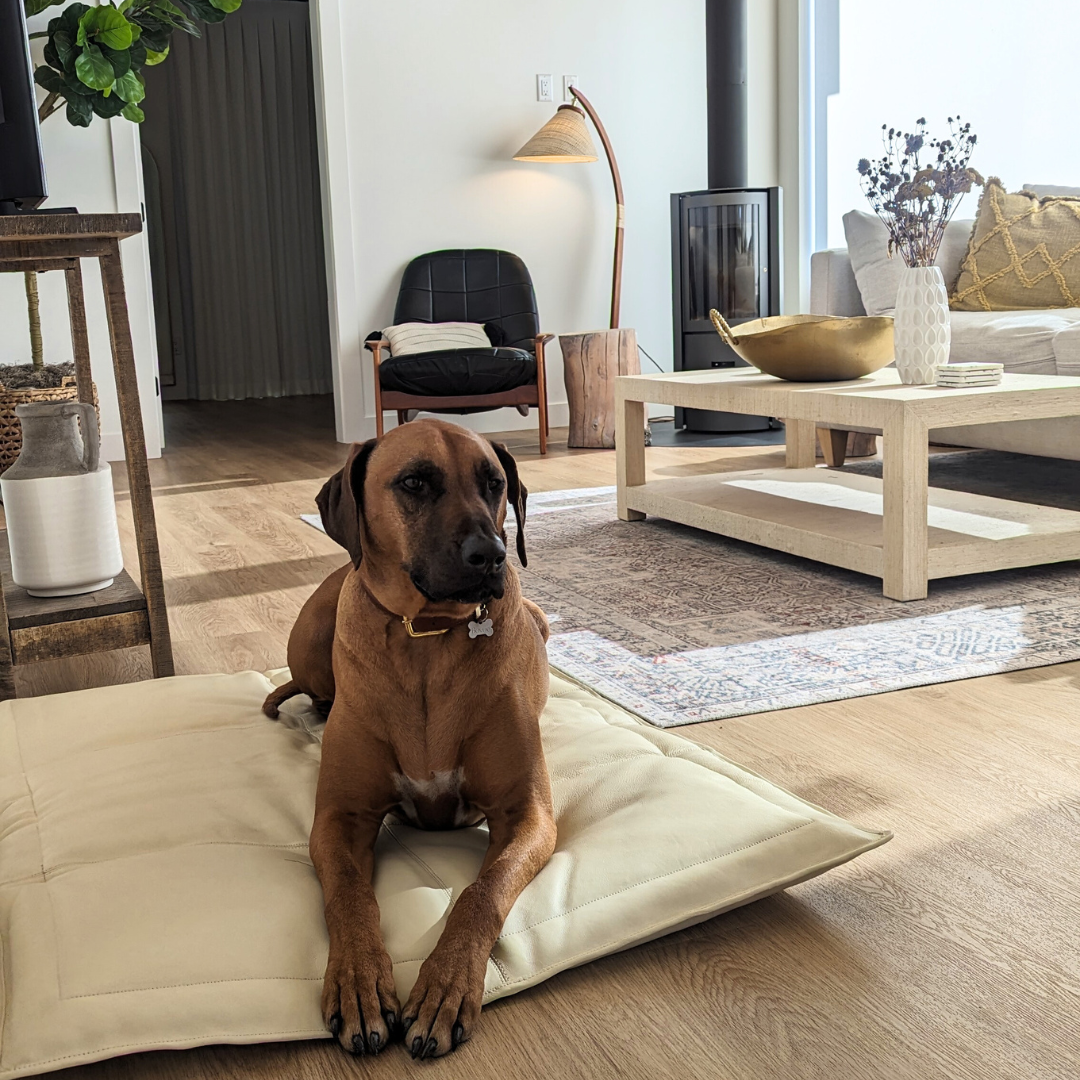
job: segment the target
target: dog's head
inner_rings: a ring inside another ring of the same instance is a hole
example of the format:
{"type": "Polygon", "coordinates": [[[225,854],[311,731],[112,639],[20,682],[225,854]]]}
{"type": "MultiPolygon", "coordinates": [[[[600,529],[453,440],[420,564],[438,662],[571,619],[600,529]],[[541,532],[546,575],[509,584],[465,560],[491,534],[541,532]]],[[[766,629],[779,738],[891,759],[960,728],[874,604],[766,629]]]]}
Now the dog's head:
{"type": "Polygon", "coordinates": [[[526,565],[524,530],[527,491],[518,476],[515,460],[502,444],[492,443],[457,425],[426,419],[399,426],[380,439],[351,446],[344,468],[329,479],[316,500],[328,535],[347,549],[356,567],[364,559],[372,575],[400,595],[409,588],[429,602],[477,604],[503,596],[506,570],[505,519],[508,505],[513,505],[517,523],[517,552],[522,565],[526,565]]]}

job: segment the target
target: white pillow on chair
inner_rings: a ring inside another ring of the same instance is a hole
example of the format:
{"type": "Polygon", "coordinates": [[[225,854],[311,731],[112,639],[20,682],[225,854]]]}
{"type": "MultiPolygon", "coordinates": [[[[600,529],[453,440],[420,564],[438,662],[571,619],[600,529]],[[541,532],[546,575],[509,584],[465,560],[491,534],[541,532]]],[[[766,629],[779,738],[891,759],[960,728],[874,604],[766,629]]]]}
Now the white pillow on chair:
{"type": "Polygon", "coordinates": [[[389,327],[383,330],[384,337],[390,342],[391,354],[397,356],[456,349],[492,348],[491,342],[482,324],[460,322],[430,323],[412,322],[389,327]]]}

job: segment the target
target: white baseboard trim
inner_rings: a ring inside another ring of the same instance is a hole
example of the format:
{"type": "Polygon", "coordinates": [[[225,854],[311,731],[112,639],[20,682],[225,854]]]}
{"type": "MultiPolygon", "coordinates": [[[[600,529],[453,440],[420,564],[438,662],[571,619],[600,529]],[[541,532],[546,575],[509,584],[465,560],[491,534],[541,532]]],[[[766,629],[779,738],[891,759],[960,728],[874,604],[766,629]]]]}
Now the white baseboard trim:
{"type": "MultiPolygon", "coordinates": [[[[100,439],[100,455],[102,460],[110,462],[125,460],[125,455],[122,432],[116,431],[114,432],[102,432],[100,439]]],[[[147,452],[148,458],[158,458],[162,455],[160,447],[147,446],[147,452]]]]}

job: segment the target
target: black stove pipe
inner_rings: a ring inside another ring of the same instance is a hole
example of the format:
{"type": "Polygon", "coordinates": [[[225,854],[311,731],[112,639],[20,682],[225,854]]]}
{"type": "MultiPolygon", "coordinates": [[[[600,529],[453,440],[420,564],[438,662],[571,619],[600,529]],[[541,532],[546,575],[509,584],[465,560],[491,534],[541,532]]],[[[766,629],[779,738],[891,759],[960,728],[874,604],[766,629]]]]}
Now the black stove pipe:
{"type": "Polygon", "coordinates": [[[708,185],[709,189],[746,187],[748,180],[747,151],[747,0],[706,0],[707,99],[708,129],[708,185]]]}

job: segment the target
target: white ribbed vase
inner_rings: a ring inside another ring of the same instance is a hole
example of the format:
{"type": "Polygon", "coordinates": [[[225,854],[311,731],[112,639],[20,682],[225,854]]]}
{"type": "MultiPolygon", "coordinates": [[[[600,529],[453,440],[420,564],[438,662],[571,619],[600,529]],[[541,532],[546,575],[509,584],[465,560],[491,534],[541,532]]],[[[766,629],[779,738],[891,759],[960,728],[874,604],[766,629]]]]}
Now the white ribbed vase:
{"type": "Polygon", "coordinates": [[[951,331],[947,292],[941,270],[936,266],[923,267],[905,267],[897,296],[894,320],[895,364],[902,383],[910,385],[934,384],[938,368],[949,362],[951,331]]]}

